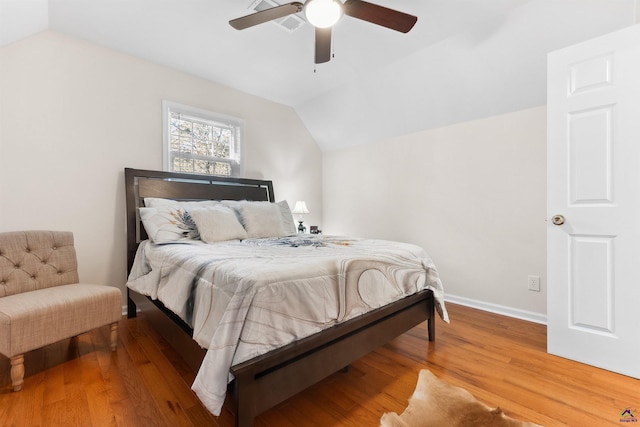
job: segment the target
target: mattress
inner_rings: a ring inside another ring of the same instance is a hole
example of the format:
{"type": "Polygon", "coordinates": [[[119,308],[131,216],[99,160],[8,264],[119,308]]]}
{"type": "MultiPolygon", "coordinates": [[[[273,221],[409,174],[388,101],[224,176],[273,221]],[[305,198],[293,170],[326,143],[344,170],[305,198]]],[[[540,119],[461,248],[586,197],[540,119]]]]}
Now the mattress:
{"type": "Polygon", "coordinates": [[[389,241],[317,235],[301,235],[277,238],[237,240],[210,244],[197,241],[187,244],[169,244],[159,245],[146,241],[140,244],[126,286],[137,292],[159,300],[194,329],[193,337],[207,352],[192,387],[209,411],[216,415],[220,414],[228,383],[232,378],[229,372],[231,366],[313,334],[424,289],[432,289],[438,314],[448,322],[442,284],[432,260],[422,248],[409,244],[389,241]]]}

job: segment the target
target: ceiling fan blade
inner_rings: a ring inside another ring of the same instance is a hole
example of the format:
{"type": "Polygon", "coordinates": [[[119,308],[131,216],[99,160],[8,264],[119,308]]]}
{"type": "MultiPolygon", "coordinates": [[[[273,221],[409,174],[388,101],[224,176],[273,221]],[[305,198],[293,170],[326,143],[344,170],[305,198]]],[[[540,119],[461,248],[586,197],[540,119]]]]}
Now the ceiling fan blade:
{"type": "Polygon", "coordinates": [[[229,23],[232,27],[238,30],[245,29],[260,24],[296,13],[301,12],[303,8],[303,3],[296,2],[285,4],[271,8],[249,15],[231,20],[229,23]]]}
{"type": "Polygon", "coordinates": [[[325,28],[321,28],[315,27],[315,62],[316,64],[328,62],[331,56],[331,27],[325,28]]]}
{"type": "Polygon", "coordinates": [[[352,17],[376,24],[388,28],[404,33],[409,32],[413,27],[417,21],[417,17],[401,12],[361,0],[347,0],[344,4],[344,13],[352,17]]]}

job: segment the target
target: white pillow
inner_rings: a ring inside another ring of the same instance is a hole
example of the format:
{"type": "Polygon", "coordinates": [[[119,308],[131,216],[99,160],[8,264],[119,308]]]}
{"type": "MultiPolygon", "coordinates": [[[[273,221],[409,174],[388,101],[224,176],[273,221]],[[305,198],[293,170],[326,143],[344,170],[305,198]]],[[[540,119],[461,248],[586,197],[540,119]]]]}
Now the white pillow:
{"type": "Polygon", "coordinates": [[[275,203],[280,209],[282,225],[282,231],[283,235],[291,235],[297,233],[297,227],[290,209],[289,205],[286,200],[275,203]]]}
{"type": "Polygon", "coordinates": [[[154,208],[146,207],[139,208],[140,216],[147,234],[153,243],[173,243],[177,242],[188,243],[199,238],[198,230],[191,216],[189,211],[178,206],[170,205],[165,205],[154,208]]]}
{"type": "Polygon", "coordinates": [[[247,238],[247,232],[239,221],[234,211],[228,207],[220,206],[213,207],[199,208],[190,210],[191,214],[199,232],[201,240],[207,243],[215,243],[215,242],[247,238]]]}
{"type": "Polygon", "coordinates": [[[242,223],[250,238],[255,238],[276,237],[281,235],[281,224],[279,208],[275,204],[268,202],[243,202],[237,207],[237,211],[240,215],[242,223]]]}
{"type": "Polygon", "coordinates": [[[237,212],[238,218],[251,238],[278,237],[297,234],[297,228],[287,201],[282,201],[275,203],[264,201],[244,201],[222,200],[220,203],[233,209],[237,212]]]}
{"type": "Polygon", "coordinates": [[[234,208],[238,214],[240,221],[247,232],[249,238],[255,238],[278,237],[285,235],[280,207],[274,203],[268,202],[243,201],[236,203],[234,208]]]}

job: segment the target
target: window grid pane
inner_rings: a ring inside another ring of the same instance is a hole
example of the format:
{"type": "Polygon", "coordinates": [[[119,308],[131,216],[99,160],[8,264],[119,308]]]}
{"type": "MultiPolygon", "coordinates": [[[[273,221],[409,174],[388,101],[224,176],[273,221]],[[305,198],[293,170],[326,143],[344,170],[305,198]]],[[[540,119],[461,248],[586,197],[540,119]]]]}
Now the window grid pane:
{"type": "Polygon", "coordinates": [[[233,162],[237,163],[232,157],[232,148],[234,141],[235,129],[229,126],[200,118],[194,117],[176,112],[170,111],[170,153],[171,160],[170,164],[173,171],[202,174],[230,176],[233,172],[233,162]]]}

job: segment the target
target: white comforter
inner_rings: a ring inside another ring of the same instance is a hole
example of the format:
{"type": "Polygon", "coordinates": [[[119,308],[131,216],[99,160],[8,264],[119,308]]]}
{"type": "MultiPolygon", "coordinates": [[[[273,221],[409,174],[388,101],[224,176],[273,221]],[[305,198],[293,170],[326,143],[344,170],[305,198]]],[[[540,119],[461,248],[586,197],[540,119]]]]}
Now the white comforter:
{"type": "Polygon", "coordinates": [[[270,239],[252,239],[212,244],[205,243],[156,245],[146,241],[140,244],[127,286],[140,293],[160,300],[195,329],[193,338],[208,351],[192,387],[210,412],[219,416],[224,399],[231,366],[332,326],[425,288],[433,289],[438,312],[444,320],[448,321],[443,299],[443,288],[434,265],[423,249],[413,245],[387,241],[305,235],[270,239]]]}

